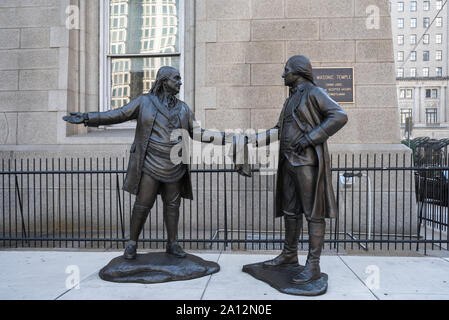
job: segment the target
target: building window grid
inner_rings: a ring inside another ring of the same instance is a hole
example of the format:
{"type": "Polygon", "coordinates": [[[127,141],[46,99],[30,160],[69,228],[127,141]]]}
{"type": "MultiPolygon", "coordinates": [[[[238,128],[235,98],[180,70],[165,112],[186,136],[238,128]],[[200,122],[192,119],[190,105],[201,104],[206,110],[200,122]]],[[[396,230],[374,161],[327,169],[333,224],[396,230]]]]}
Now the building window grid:
{"type": "Polygon", "coordinates": [[[442,50],[436,50],[435,59],[437,61],[442,61],[442,50]]]}
{"type": "Polygon", "coordinates": [[[417,8],[417,2],[415,1],[411,1],[410,4],[410,11],[412,12],[416,12],[417,8]]]}

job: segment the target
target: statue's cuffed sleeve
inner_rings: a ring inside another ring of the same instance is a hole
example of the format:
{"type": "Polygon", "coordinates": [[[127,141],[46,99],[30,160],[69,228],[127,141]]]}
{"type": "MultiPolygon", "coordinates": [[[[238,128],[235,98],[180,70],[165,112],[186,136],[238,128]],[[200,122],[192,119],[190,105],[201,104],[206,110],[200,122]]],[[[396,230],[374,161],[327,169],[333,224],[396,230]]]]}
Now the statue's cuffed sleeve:
{"type": "Polygon", "coordinates": [[[135,119],[138,117],[139,112],[142,101],[142,96],[137,97],[139,98],[134,99],[126,105],[120,108],[111,110],[104,112],[91,112],[87,114],[87,125],[91,127],[97,127],[100,125],[109,125],[116,124],[124,122],[135,119]]]}
{"type": "Polygon", "coordinates": [[[348,119],[347,115],[341,107],[325,93],[323,89],[319,88],[316,88],[310,92],[309,96],[312,102],[320,112],[323,118],[321,124],[314,128],[306,137],[311,144],[315,145],[324,143],[327,139],[338,131],[347,123],[348,119]]]}

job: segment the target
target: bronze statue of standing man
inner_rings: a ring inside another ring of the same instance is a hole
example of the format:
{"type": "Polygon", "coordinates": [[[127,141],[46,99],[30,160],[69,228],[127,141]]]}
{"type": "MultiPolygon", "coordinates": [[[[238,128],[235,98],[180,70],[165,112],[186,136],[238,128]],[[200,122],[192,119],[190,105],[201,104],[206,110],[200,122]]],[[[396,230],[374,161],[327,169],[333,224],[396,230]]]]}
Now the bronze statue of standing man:
{"type": "Polygon", "coordinates": [[[263,263],[263,268],[298,265],[297,247],[300,229],[303,223],[303,216],[307,219],[309,236],[309,249],[305,268],[291,279],[294,284],[307,284],[320,278],[321,274],[319,262],[325,234],[325,218],[335,218],[338,212],[331,180],[331,167],[327,143],[328,138],[333,135],[345,125],[348,119],[346,114],[340,106],[327,95],[325,91],[315,85],[312,66],[308,58],[301,56],[293,56],[286,63],[285,70],[282,75],[285,85],[290,88],[290,94],[283,107],[277,125],[264,133],[252,137],[258,145],[270,143],[269,138],[274,129],[278,131],[280,143],[279,165],[277,174],[276,195],[276,217],[284,216],[285,224],[285,239],[283,251],[279,256],[263,263]]]}
{"type": "Polygon", "coordinates": [[[125,249],[124,254],[125,259],[136,259],[137,241],[149,213],[155,202],[157,194],[161,194],[163,203],[163,216],[167,232],[167,239],[166,252],[180,258],[184,258],[186,254],[177,241],[180,202],[182,198],[193,199],[190,173],[188,164],[172,162],[171,155],[172,148],[181,143],[187,143],[180,138],[172,140],[172,133],[176,130],[185,130],[193,138],[199,137],[202,142],[213,142],[220,145],[224,144],[224,133],[203,130],[196,121],[194,115],[188,106],[182,101],[176,98],[182,84],[181,77],[179,71],[172,67],[164,66],[159,69],[153,86],[149,93],[141,95],[126,105],[120,108],[104,112],[81,113],[77,112],[64,117],[65,121],[76,124],[83,123],[87,126],[111,125],[135,119],[137,123],[135,134],[135,138],[130,150],[130,157],[123,189],[137,196],[133,207],[130,225],[130,239],[125,249]]]}

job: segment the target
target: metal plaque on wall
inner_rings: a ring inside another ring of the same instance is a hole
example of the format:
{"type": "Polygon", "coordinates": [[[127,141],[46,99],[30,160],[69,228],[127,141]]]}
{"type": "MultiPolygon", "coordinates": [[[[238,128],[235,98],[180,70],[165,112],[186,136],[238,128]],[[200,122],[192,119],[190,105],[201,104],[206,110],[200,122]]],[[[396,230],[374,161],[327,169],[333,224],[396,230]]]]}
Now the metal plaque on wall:
{"type": "Polygon", "coordinates": [[[354,72],[353,68],[315,68],[313,69],[315,80],[316,85],[324,89],[333,100],[340,103],[354,103],[354,72]]]}

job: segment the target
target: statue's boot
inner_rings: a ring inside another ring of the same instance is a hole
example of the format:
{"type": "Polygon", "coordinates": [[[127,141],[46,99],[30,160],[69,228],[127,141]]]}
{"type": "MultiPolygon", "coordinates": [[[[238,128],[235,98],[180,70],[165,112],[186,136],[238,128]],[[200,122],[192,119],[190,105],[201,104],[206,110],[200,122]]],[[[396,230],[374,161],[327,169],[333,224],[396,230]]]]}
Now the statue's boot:
{"type": "Polygon", "coordinates": [[[324,219],[320,221],[311,221],[308,223],[309,229],[309,250],[305,267],[299,274],[292,279],[292,282],[296,284],[306,284],[318,279],[321,277],[320,262],[320,257],[322,248],[324,243],[325,227],[325,221],[324,219]]]}
{"type": "Polygon", "coordinates": [[[149,211],[150,213],[150,208],[136,204],[134,204],[133,208],[133,212],[131,217],[130,228],[130,241],[128,242],[124,252],[124,258],[131,260],[136,258],[137,254],[137,242],[138,238],[147,218],[149,211]]]}
{"type": "Polygon", "coordinates": [[[177,240],[178,225],[179,217],[179,207],[166,206],[164,209],[164,216],[167,233],[167,241],[166,252],[175,256],[179,258],[183,258],[186,257],[186,254],[178,243],[177,240]]]}
{"type": "Polygon", "coordinates": [[[297,250],[299,234],[302,224],[302,215],[300,216],[295,215],[291,214],[284,214],[285,228],[285,235],[284,246],[283,250],[280,255],[271,260],[263,262],[263,267],[272,267],[284,265],[298,265],[298,261],[297,250]]]}

